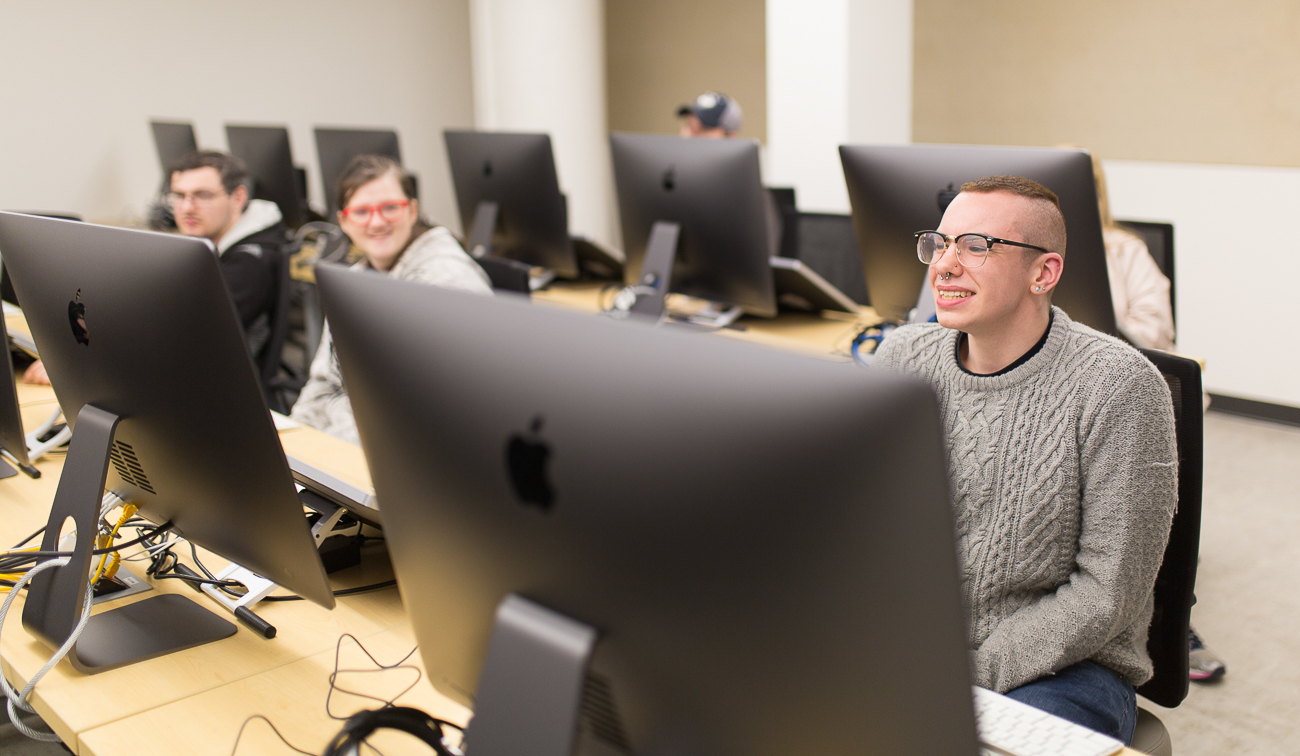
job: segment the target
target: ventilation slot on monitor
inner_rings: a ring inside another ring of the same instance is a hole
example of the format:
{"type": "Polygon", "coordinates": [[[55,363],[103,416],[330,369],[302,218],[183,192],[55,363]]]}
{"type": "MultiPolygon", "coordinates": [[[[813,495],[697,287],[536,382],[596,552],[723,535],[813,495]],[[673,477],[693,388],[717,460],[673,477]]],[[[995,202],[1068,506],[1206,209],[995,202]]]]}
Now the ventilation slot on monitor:
{"type": "Polygon", "coordinates": [[[149,481],[133,449],[130,445],[120,441],[114,441],[110,453],[110,458],[116,471],[124,482],[134,486],[141,490],[152,494],[156,493],[149,481]]]}
{"type": "Polygon", "coordinates": [[[610,746],[628,754],[633,752],[618,714],[613,695],[613,690],[607,678],[589,673],[586,678],[583,693],[581,716],[581,727],[591,735],[610,746]]]}

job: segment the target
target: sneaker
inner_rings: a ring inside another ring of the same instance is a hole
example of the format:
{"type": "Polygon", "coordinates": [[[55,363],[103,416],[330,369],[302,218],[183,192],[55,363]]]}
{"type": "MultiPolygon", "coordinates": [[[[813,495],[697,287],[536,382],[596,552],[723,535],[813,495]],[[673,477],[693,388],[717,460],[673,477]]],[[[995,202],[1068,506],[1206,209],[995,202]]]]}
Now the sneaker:
{"type": "Polygon", "coordinates": [[[1198,682],[1208,682],[1222,678],[1226,673],[1226,666],[1220,658],[1207,648],[1194,629],[1189,627],[1189,679],[1198,682]]]}

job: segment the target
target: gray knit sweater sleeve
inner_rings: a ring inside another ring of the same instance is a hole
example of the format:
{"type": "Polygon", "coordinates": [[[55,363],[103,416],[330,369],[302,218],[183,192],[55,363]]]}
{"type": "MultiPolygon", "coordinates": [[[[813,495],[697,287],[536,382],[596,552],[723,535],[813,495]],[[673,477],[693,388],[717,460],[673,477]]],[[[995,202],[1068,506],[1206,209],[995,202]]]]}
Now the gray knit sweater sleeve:
{"type": "Polygon", "coordinates": [[[935,325],[901,328],[880,348],[876,365],[919,375],[933,384],[940,399],[948,441],[955,525],[963,567],[963,588],[970,615],[975,682],[1002,693],[1082,660],[1092,659],[1126,675],[1137,686],[1149,679],[1152,671],[1146,645],[1155,576],[1162,559],[1176,499],[1176,457],[1171,403],[1166,385],[1154,367],[1127,345],[1073,322],[1059,309],[1043,349],[1023,365],[1001,376],[974,376],[962,371],[956,360],[957,333],[935,325]]]}

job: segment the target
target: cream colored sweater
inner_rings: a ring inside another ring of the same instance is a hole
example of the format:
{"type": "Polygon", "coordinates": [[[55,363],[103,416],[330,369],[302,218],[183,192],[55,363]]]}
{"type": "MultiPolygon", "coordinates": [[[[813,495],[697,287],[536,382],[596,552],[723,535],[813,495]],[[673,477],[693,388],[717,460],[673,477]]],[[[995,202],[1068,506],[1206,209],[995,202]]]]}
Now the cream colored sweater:
{"type": "Polygon", "coordinates": [[[1171,401],[1167,386],[1155,368],[1130,346],[1072,321],[1056,307],[1047,342],[1030,360],[1004,375],[985,377],[963,372],[957,361],[958,332],[933,323],[900,327],[880,346],[874,365],[922,376],[936,388],[948,441],[956,534],[963,566],[963,591],[969,614],[975,682],[1002,693],[1083,660],[1092,659],[1127,676],[1137,686],[1152,677],[1152,663],[1146,651],[1155,577],[1161,563],[1176,502],[1177,461],[1171,401]]]}
{"type": "MultiPolygon", "coordinates": [[[[490,296],[493,292],[487,274],[461,247],[459,243],[445,227],[434,227],[413,240],[388,274],[394,278],[457,289],[490,296]]],[[[294,420],[316,428],[355,445],[360,443],[351,404],[344,386],[338,361],[333,349],[332,336],[327,325],[317,352],[311,365],[309,378],[292,410],[291,416],[294,420]]],[[[393,328],[403,328],[404,324],[394,323],[393,328]]],[[[366,267],[367,263],[362,262],[353,267],[366,267]]]]}

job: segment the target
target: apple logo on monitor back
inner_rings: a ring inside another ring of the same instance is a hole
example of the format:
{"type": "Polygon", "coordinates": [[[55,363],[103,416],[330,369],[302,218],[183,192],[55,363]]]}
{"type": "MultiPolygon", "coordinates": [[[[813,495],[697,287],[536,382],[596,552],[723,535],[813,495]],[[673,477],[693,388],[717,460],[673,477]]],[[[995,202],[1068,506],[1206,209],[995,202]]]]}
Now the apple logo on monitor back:
{"type": "Polygon", "coordinates": [[[662,180],[662,185],[665,191],[673,191],[675,188],[675,166],[670,165],[663,175],[662,180]]]}
{"type": "Polygon", "coordinates": [[[89,346],[89,336],[85,318],[85,305],[80,302],[81,289],[78,289],[74,300],[68,303],[68,315],[73,336],[76,341],[85,346],[89,346]]]}
{"type": "Polygon", "coordinates": [[[483,170],[483,175],[486,177],[491,177],[493,174],[493,168],[490,160],[485,160],[483,170]]]}
{"type": "Polygon", "coordinates": [[[506,456],[507,470],[512,488],[523,503],[549,511],[554,501],[554,493],[547,479],[546,468],[550,454],[550,447],[539,437],[544,420],[540,414],[533,418],[528,432],[512,434],[506,446],[506,456]]]}

